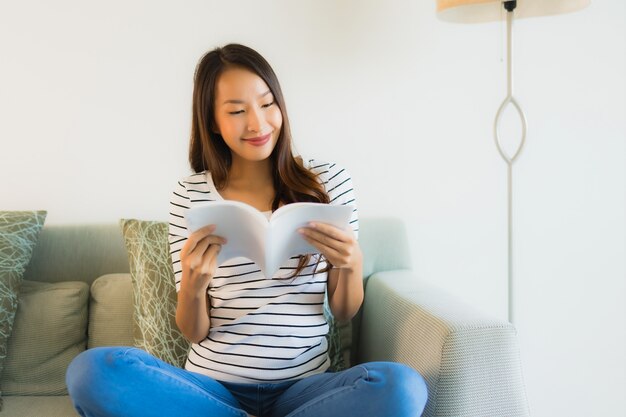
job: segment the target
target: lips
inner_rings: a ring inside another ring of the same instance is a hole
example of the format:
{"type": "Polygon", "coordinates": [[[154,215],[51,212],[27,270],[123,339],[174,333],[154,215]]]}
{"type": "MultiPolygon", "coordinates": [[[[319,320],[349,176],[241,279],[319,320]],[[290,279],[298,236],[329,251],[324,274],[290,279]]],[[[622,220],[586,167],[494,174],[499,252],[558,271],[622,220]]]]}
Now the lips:
{"type": "Polygon", "coordinates": [[[246,139],[242,139],[246,142],[252,145],[259,146],[264,145],[270,139],[271,135],[271,133],[266,134],[266,135],[258,137],[246,139]]]}

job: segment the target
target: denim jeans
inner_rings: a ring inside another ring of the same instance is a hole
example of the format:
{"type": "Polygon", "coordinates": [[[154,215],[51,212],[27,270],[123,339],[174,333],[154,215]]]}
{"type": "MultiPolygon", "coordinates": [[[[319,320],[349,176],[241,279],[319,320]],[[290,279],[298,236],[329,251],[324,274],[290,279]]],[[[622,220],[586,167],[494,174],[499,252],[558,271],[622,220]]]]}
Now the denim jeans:
{"type": "Polygon", "coordinates": [[[422,414],[427,398],[427,389],[423,378],[411,368],[402,364],[387,362],[374,362],[361,364],[344,371],[322,373],[301,379],[278,383],[244,384],[217,381],[207,376],[172,366],[139,349],[130,347],[103,347],[90,349],[77,356],[68,367],[66,378],[67,386],[75,408],[83,417],[170,417],[245,417],[249,414],[260,417],[342,417],[349,416],[396,417],[407,416],[416,417],[422,414]]]}

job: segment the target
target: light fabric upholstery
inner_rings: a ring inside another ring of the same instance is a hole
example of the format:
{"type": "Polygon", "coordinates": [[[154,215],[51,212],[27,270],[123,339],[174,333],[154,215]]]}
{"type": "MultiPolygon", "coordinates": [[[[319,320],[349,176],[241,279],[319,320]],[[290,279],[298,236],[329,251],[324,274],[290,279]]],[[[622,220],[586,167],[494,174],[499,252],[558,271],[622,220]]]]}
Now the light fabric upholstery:
{"type": "Polygon", "coordinates": [[[379,271],[386,271],[402,269],[411,269],[412,264],[408,239],[404,223],[399,218],[382,217],[360,218],[359,243],[363,253],[363,277],[367,279],[372,274],[379,271]]]}
{"type": "MultiPolygon", "coordinates": [[[[0,211],[0,375],[3,370],[7,353],[7,344],[12,331],[15,314],[18,306],[18,298],[19,290],[25,269],[31,258],[47,213],[43,211],[0,211]]],[[[0,410],[2,410],[2,399],[0,395],[0,410]]]]}
{"type": "Polygon", "coordinates": [[[90,284],[97,278],[105,274],[130,272],[128,258],[121,231],[118,225],[106,224],[77,224],[75,225],[51,225],[43,228],[29,264],[24,274],[24,279],[48,282],[73,281],[83,281],[90,284]]]}
{"type": "Polygon", "coordinates": [[[108,274],[100,277],[93,282],[91,286],[89,308],[88,348],[104,346],[132,346],[134,342],[133,335],[133,300],[131,274],[108,274]]]}
{"type": "MultiPolygon", "coordinates": [[[[353,351],[357,351],[356,361],[396,360],[413,366],[425,376],[430,390],[425,416],[433,417],[454,416],[466,417],[499,416],[528,416],[528,406],[521,376],[518,346],[514,328],[507,323],[484,316],[442,292],[425,284],[410,273],[410,262],[405,230],[401,222],[395,219],[361,218],[359,240],[364,253],[364,275],[366,286],[363,320],[351,322],[354,333],[353,351]]],[[[28,278],[43,281],[62,280],[61,271],[65,271],[68,279],[77,279],[89,283],[102,274],[129,272],[128,260],[119,224],[105,225],[47,226],[42,230],[40,242],[34,250],[33,259],[38,259],[35,269],[43,275],[33,274],[28,278]],[[77,257],[66,253],[54,245],[65,245],[68,251],[79,251],[85,262],[77,264],[77,257]],[[45,276],[47,264],[53,276],[45,276]]],[[[6,396],[2,417],[63,417],[76,416],[68,396],[6,396]]]]}
{"type": "Polygon", "coordinates": [[[174,275],[169,252],[168,225],[164,222],[123,219],[120,223],[128,252],[132,280],[133,306],[134,345],[145,350],[160,359],[178,367],[184,367],[190,345],[176,325],[175,317],[177,298],[174,281],[174,275]]]}
{"type": "MultiPolygon", "coordinates": [[[[360,219],[359,243],[363,254],[363,271],[364,285],[366,285],[369,276],[378,271],[385,271],[403,269],[410,269],[412,265],[410,255],[408,238],[404,224],[400,219],[390,217],[366,218],[360,219]]],[[[358,361],[357,343],[351,342],[360,340],[361,321],[363,307],[355,317],[342,328],[340,333],[343,347],[349,349],[349,363],[354,366],[358,361]]]]}
{"type": "Polygon", "coordinates": [[[2,417],[77,417],[78,415],[75,411],[69,396],[6,396],[4,407],[1,413],[2,417]]]}
{"type": "Polygon", "coordinates": [[[13,331],[8,344],[8,356],[1,381],[5,395],[66,395],[65,371],[72,359],[86,348],[87,305],[89,293],[89,287],[86,283],[78,281],[54,283],[44,283],[33,281],[23,281],[19,297],[19,304],[15,319],[13,331]]]}
{"type": "Polygon", "coordinates": [[[455,298],[418,280],[410,271],[399,270],[377,273],[371,276],[367,283],[359,350],[359,361],[386,360],[406,363],[420,372],[427,382],[430,396],[423,416],[469,417],[473,416],[508,417],[529,416],[529,412],[522,375],[518,342],[515,328],[509,323],[493,319],[465,305],[455,298]]]}
{"type": "MultiPolygon", "coordinates": [[[[129,272],[128,259],[119,224],[74,224],[72,225],[48,225],[42,229],[28,265],[24,274],[24,279],[46,282],[83,281],[89,284],[104,273],[129,272]]],[[[68,396],[5,396],[1,417],[76,417],[75,411],[68,396]]]]}

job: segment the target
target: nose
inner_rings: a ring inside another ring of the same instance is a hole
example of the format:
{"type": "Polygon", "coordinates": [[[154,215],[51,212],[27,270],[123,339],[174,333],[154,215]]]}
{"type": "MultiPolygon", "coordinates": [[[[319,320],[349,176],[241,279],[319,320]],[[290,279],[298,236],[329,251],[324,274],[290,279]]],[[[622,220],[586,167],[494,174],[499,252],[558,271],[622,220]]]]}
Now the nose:
{"type": "Polygon", "coordinates": [[[250,132],[261,133],[263,129],[264,122],[262,113],[255,109],[248,111],[248,129],[250,132]]]}

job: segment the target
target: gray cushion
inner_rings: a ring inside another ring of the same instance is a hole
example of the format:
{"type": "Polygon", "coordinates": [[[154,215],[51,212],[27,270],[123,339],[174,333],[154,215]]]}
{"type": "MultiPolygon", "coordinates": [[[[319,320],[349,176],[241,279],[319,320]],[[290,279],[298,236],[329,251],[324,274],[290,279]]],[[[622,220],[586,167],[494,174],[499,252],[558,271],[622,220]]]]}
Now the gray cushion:
{"type": "Polygon", "coordinates": [[[83,282],[46,283],[23,281],[13,331],[8,344],[8,356],[1,381],[5,395],[66,395],[65,372],[72,359],[86,348],[87,306],[89,286],[83,282]]]}
{"type": "Polygon", "coordinates": [[[69,396],[8,396],[4,398],[5,403],[1,415],[5,417],[74,417],[78,416],[73,407],[71,400],[69,396]]]}
{"type": "Polygon", "coordinates": [[[130,274],[107,274],[97,279],[92,283],[89,309],[88,348],[103,346],[133,346],[133,303],[131,278],[130,274]]]}
{"type": "Polygon", "coordinates": [[[120,229],[117,225],[105,224],[73,224],[69,225],[46,225],[42,230],[28,266],[24,274],[24,279],[36,281],[52,282],[71,281],[83,281],[90,284],[97,278],[105,274],[129,272],[128,258],[120,229]]]}

